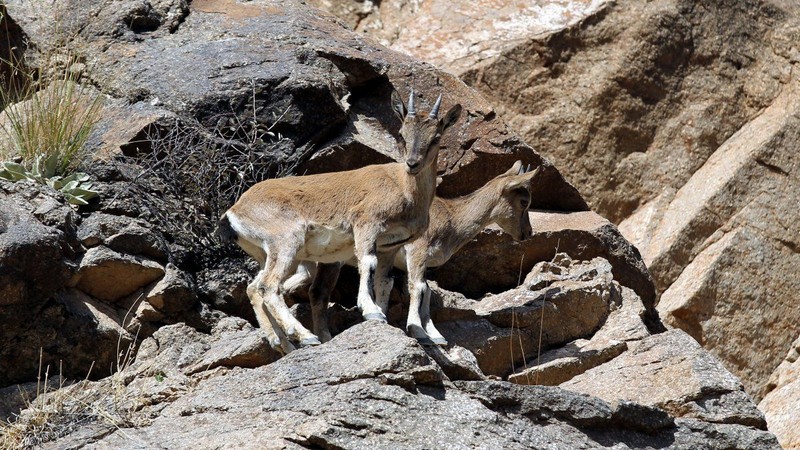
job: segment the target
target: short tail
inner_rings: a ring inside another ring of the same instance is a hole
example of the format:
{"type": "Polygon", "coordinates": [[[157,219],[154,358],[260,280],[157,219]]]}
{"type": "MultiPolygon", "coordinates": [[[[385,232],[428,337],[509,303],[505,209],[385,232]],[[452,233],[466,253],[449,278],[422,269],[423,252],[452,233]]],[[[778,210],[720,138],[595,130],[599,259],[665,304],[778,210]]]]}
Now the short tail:
{"type": "Polygon", "coordinates": [[[238,239],[238,235],[231,225],[228,217],[226,212],[220,220],[216,231],[217,235],[222,243],[235,243],[238,239]]]}

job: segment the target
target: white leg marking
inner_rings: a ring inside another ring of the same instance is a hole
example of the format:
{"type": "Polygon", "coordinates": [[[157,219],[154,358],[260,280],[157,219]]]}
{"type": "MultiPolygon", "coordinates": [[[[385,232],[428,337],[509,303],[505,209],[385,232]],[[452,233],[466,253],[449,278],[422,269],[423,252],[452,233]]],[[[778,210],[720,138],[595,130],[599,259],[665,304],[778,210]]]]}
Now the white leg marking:
{"type": "Polygon", "coordinates": [[[385,322],[386,320],[385,316],[378,306],[374,303],[374,298],[376,290],[375,277],[378,261],[377,256],[373,254],[367,254],[361,256],[358,263],[359,267],[360,283],[357,301],[358,306],[365,320],[377,320],[385,322]]]}

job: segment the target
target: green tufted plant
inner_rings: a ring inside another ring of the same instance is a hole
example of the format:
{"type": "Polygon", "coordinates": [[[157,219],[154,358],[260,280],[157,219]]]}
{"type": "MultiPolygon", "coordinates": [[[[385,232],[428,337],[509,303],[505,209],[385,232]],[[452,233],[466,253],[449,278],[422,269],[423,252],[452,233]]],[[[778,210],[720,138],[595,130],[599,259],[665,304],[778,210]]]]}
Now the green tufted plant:
{"type": "Polygon", "coordinates": [[[87,174],[79,172],[74,172],[66,176],[56,175],[58,154],[46,155],[42,154],[35,159],[30,170],[21,164],[13,162],[0,162],[0,178],[12,182],[23,180],[30,180],[47,185],[61,192],[69,203],[75,205],[87,205],[90,199],[97,196],[98,192],[93,190],[87,174]]]}

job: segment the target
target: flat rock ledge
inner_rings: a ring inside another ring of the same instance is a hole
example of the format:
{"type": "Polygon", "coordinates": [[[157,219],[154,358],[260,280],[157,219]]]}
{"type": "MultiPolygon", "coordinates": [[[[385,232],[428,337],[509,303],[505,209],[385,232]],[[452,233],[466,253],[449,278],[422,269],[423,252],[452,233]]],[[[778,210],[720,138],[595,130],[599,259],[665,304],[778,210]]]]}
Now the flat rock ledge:
{"type": "MultiPolygon", "coordinates": [[[[38,444],[40,449],[103,448],[130,449],[153,448],[322,448],[375,449],[460,448],[558,449],[611,447],[618,448],[693,448],[780,449],[775,436],[753,424],[721,423],[703,415],[677,417],[675,411],[644,401],[609,401],[601,397],[550,386],[528,386],[493,380],[451,380],[423,347],[393,326],[369,321],[354,326],[323,345],[299,350],[267,365],[268,356],[251,349],[262,333],[240,320],[230,320],[205,337],[181,324],[164,327],[145,342],[135,361],[113,376],[97,382],[82,382],[47,395],[54,398],[66,390],[75,401],[71,408],[82,408],[84,419],[76,425],[65,422],[63,433],[52,441],[38,444]],[[225,346],[248,364],[259,358],[264,365],[255,368],[231,367],[214,354],[225,346]]],[[[20,413],[21,421],[34,414],[28,409],[20,413]]]]}

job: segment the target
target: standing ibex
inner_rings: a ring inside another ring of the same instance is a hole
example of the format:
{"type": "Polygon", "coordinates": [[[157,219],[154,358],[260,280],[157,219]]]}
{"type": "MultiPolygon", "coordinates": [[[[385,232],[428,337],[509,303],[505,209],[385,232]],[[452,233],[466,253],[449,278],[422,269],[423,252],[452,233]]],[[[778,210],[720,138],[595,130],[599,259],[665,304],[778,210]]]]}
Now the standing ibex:
{"type": "MultiPolygon", "coordinates": [[[[435,327],[430,318],[430,290],[424,278],[425,268],[442,266],[456,252],[488,225],[495,223],[515,240],[524,240],[531,236],[532,230],[528,213],[530,202],[530,183],[540,169],[531,172],[523,169],[521,161],[517,161],[510,170],[498,176],[470,195],[454,199],[435,198],[431,206],[429,227],[422,237],[405,245],[395,258],[394,266],[408,273],[408,285],[411,299],[406,327],[409,334],[421,341],[444,345],[448,342],[435,327]]],[[[285,287],[293,290],[304,284],[313,277],[309,293],[312,309],[312,319],[315,333],[325,341],[331,338],[327,318],[328,301],[341,267],[340,263],[311,265],[304,265],[285,287]]],[[[381,298],[379,305],[385,314],[388,307],[388,296],[381,298]]]]}
{"type": "Polygon", "coordinates": [[[403,162],[374,165],[349,171],[266,180],[251,187],[221,218],[219,229],[222,240],[235,240],[240,247],[259,262],[261,270],[246,289],[259,324],[269,335],[271,345],[287,352],[295,347],[284,336],[303,346],[319,344],[319,339],[300,324],[290,312],[283,299],[284,281],[294,273],[300,261],[331,263],[356,258],[360,277],[357,304],[366,320],[386,320],[385,315],[373,300],[389,293],[385,286],[391,286],[386,276],[397,252],[403,245],[421,236],[428,225],[430,207],[436,184],[436,164],[441,134],[460,117],[461,105],[455,105],[439,120],[438,113],[441,103],[441,94],[428,116],[416,116],[413,89],[406,107],[395,90],[392,94],[392,108],[402,121],[400,135],[405,151],[403,162]]]}

